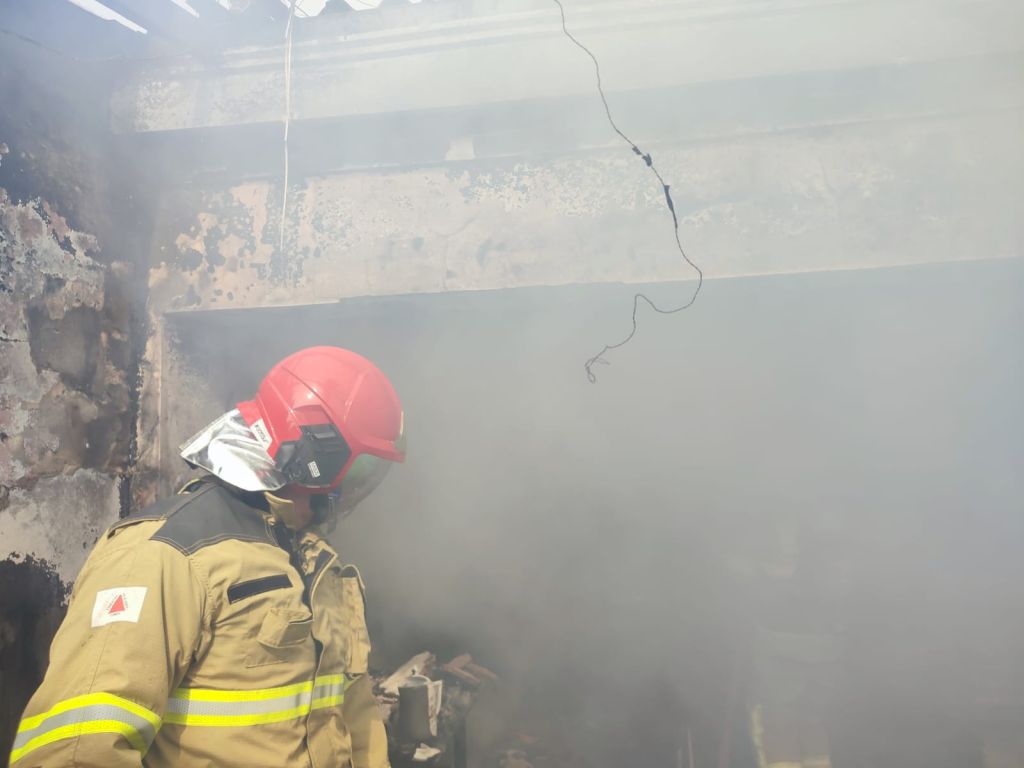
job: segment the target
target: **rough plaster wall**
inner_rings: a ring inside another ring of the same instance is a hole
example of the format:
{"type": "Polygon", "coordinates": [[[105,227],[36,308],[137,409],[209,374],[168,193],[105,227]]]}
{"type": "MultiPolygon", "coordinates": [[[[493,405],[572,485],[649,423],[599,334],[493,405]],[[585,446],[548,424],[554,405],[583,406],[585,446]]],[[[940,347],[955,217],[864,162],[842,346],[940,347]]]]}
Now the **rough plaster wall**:
{"type": "Polygon", "coordinates": [[[141,166],[122,144],[111,140],[106,107],[111,82],[124,61],[84,61],[12,35],[4,35],[0,51],[0,266],[0,570],[0,687],[6,695],[0,715],[0,756],[20,712],[45,667],[50,639],[62,613],[66,592],[100,531],[119,514],[132,452],[137,373],[145,315],[137,311],[146,298],[136,276],[146,274],[148,199],[138,181],[141,166]]]}
{"type": "MultiPolygon", "coordinates": [[[[164,208],[177,212],[158,226],[151,284],[153,307],[164,309],[212,308],[322,302],[350,296],[592,282],[674,280],[693,276],[673,248],[671,226],[660,189],[628,150],[613,149],[584,154],[460,163],[393,172],[357,173],[308,179],[291,190],[283,253],[277,252],[281,201],[279,185],[251,182],[169,202],[164,208]]],[[[1017,118],[981,116],[940,121],[862,126],[654,149],[661,170],[672,186],[686,246],[710,277],[864,267],[1006,255],[1019,251],[1021,204],[1009,195],[1024,164],[1015,139],[1021,127],[1017,118]]]]}
{"type": "MultiPolygon", "coordinates": [[[[62,617],[69,588],[97,536],[119,514],[130,478],[138,367],[144,328],[145,285],[137,282],[147,271],[150,214],[141,164],[122,143],[110,140],[106,106],[113,77],[125,64],[119,60],[86,62],[5,33],[0,44],[0,692],[0,763],[4,762],[20,714],[46,668],[50,641],[62,617]]],[[[52,23],[45,10],[26,3],[26,12],[52,23]]]]}
{"type": "Polygon", "coordinates": [[[53,563],[64,581],[70,581],[80,568],[85,552],[104,524],[117,517],[117,475],[126,447],[117,441],[129,397],[125,372],[115,364],[124,333],[106,326],[104,315],[106,267],[93,258],[98,245],[92,236],[70,229],[65,221],[42,200],[16,204],[0,189],[0,242],[3,271],[0,287],[0,371],[0,428],[4,437],[0,450],[0,483],[3,487],[3,511],[0,517],[0,538],[8,552],[29,555],[53,563]]]}
{"type": "Polygon", "coordinates": [[[222,361],[213,360],[208,367],[197,368],[194,362],[184,357],[174,339],[168,337],[162,321],[149,339],[147,349],[149,385],[144,393],[140,411],[140,429],[139,452],[133,471],[131,502],[133,508],[139,509],[167,494],[176,492],[193,474],[178,457],[177,448],[195,432],[225,411],[222,399],[211,391],[223,368],[222,361]],[[167,387],[161,386],[161,382],[169,382],[167,387]]]}
{"type": "Polygon", "coordinates": [[[4,692],[0,715],[0,753],[6,754],[20,713],[45,670],[49,642],[60,621],[70,587],[96,537],[119,516],[119,478],[127,452],[130,395],[127,370],[127,329],[117,326],[108,277],[119,268],[98,262],[96,238],[71,227],[47,201],[39,198],[17,203],[0,187],[0,574],[0,687],[4,692]]]}

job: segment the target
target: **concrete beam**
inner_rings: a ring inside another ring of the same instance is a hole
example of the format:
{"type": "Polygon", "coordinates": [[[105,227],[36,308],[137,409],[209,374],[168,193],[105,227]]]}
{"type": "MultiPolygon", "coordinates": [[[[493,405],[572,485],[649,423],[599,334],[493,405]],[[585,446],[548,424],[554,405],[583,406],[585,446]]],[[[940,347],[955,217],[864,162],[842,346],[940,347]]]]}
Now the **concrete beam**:
{"type": "MultiPolygon", "coordinates": [[[[1024,53],[833,72],[826,71],[737,80],[614,94],[610,105],[623,129],[646,149],[748,139],[769,134],[802,133],[869,123],[908,124],[918,120],[1024,110],[1024,53]]],[[[421,167],[464,162],[521,158],[604,149],[629,152],[609,126],[595,91],[578,96],[554,100],[535,100],[461,108],[360,116],[328,121],[300,121],[292,125],[290,147],[290,178],[295,182],[325,174],[421,167]]],[[[282,125],[262,123],[246,126],[132,134],[131,138],[154,166],[152,174],[175,184],[229,185],[244,179],[280,179],[282,168],[282,125]]]]}
{"type": "MultiPolygon", "coordinates": [[[[609,93],[677,88],[688,85],[821,71],[841,71],[1012,53],[1024,50],[1019,30],[1024,27],[1024,5],[1013,0],[924,2],[911,0],[825,2],[821,0],[775,0],[765,3],[721,3],[662,0],[643,5],[567,5],[569,27],[599,57],[609,93]]],[[[568,98],[594,93],[592,62],[562,35],[557,7],[544,1],[502,0],[487,15],[432,21],[431,8],[418,9],[414,25],[347,33],[347,15],[316,20],[303,27],[294,52],[292,92],[293,118],[297,122],[568,98]]],[[[191,59],[150,63],[130,78],[113,98],[112,125],[119,132],[155,132],[274,123],[281,120],[284,109],[283,49],[282,45],[231,51],[214,66],[191,59]]]]}

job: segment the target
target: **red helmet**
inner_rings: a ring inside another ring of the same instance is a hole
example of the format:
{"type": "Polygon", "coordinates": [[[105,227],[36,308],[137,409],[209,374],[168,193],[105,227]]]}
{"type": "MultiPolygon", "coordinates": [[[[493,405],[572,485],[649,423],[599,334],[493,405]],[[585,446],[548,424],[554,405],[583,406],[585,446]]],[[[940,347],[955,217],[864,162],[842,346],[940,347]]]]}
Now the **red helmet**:
{"type": "Polygon", "coordinates": [[[274,491],[287,486],[310,493],[316,503],[316,521],[333,524],[341,513],[347,513],[379,484],[393,463],[405,461],[403,412],[396,393],[385,375],[363,356],[336,347],[313,347],[293,354],[276,365],[262,381],[255,398],[220,416],[181,446],[181,455],[191,466],[206,469],[229,484],[246,491],[274,491]]]}
{"type": "Polygon", "coordinates": [[[237,404],[240,414],[265,449],[286,484],[307,489],[313,494],[340,491],[346,506],[354,505],[380,482],[392,462],[404,462],[403,413],[398,396],[386,376],[369,360],[349,350],[324,346],[301,350],[280,361],[262,380],[255,399],[237,404]]]}

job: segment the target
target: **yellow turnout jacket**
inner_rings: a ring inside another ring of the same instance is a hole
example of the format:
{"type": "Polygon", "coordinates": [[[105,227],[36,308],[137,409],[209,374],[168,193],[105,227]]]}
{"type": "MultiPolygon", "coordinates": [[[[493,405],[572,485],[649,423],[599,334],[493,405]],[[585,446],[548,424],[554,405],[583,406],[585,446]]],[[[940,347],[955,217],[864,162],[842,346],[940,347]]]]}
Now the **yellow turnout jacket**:
{"type": "Polygon", "coordinates": [[[98,542],[75,584],[66,617],[52,644],[49,670],[23,716],[11,756],[11,767],[164,768],[388,768],[386,737],[367,674],[369,648],[361,578],[354,567],[341,565],[335,552],[315,530],[291,531],[273,510],[282,500],[239,492],[210,479],[114,525],[98,542]]]}

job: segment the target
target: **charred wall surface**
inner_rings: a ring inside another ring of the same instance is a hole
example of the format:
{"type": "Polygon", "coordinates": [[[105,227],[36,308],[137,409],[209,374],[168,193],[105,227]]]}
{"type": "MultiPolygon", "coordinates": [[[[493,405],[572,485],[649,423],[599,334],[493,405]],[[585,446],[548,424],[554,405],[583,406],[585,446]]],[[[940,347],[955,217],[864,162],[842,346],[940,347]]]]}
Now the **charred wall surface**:
{"type": "Polygon", "coordinates": [[[0,725],[0,753],[5,755],[20,713],[45,669],[49,643],[60,619],[70,586],[98,534],[119,515],[132,443],[134,391],[137,373],[142,294],[136,287],[137,264],[145,231],[142,196],[137,195],[131,163],[120,154],[106,127],[110,71],[4,34],[0,56],[0,431],[0,725]]]}

